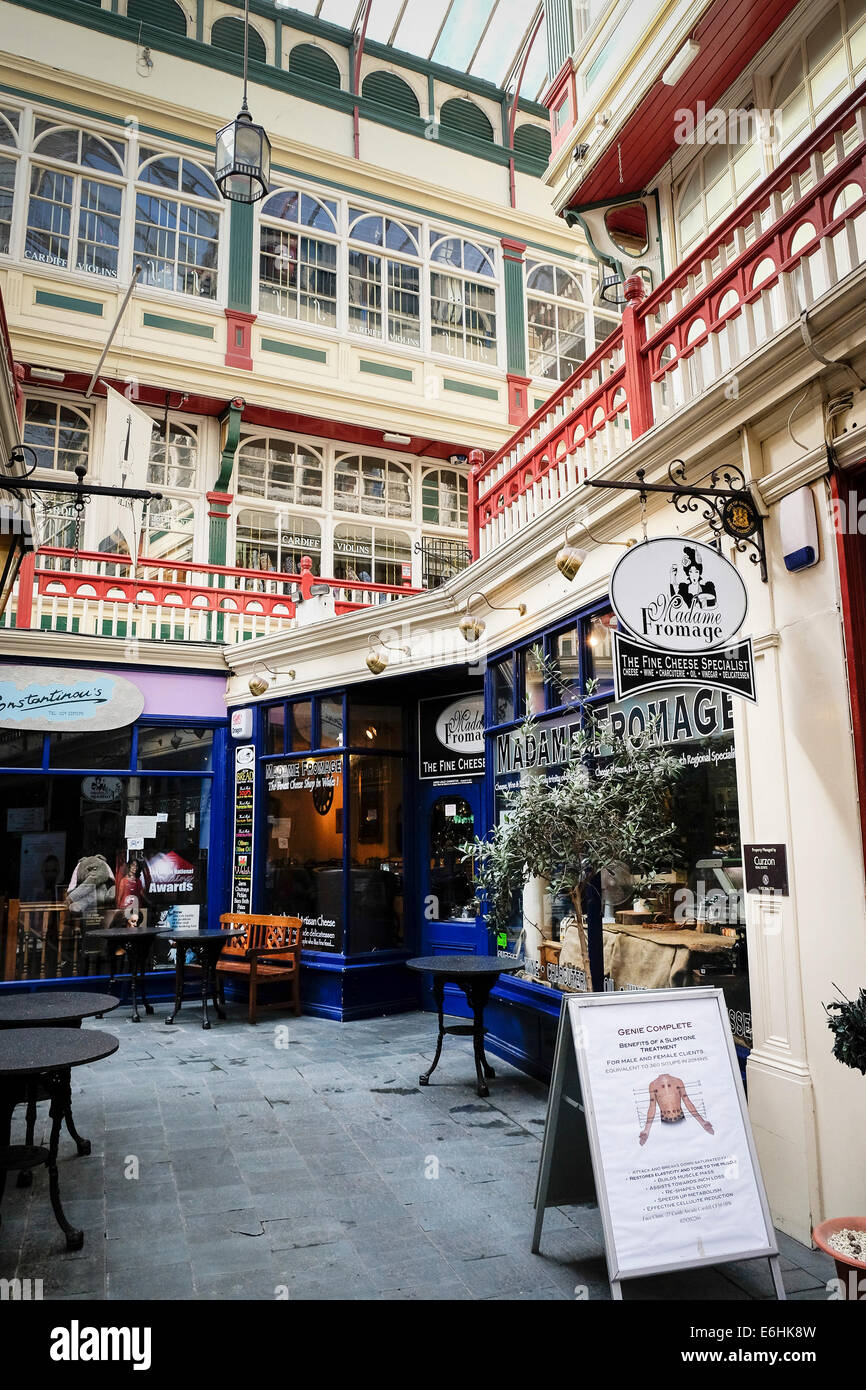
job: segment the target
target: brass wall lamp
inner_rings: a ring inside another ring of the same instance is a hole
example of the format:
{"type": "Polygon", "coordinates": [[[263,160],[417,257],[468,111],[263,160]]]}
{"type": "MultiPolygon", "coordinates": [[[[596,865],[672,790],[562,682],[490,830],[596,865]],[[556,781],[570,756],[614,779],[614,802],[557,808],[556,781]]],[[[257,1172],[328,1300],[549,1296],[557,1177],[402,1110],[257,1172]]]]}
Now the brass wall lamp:
{"type": "Polygon", "coordinates": [[[366,664],[371,673],[376,676],[382,674],[389,664],[391,652],[400,652],[406,655],[411,655],[411,649],[407,646],[398,646],[385,643],[382,639],[380,631],[370,636],[368,644],[368,653],[366,657],[366,664]]]}
{"type": "Polygon", "coordinates": [[[278,679],[281,674],[286,676],[292,681],[295,677],[296,673],[294,669],[288,669],[281,673],[276,671],[264,664],[261,668],[256,667],[253,676],[249,679],[248,688],[253,696],[260,696],[265,694],[269,688],[272,680],[278,679]],[[266,671],[267,676],[260,675],[260,670],[266,671]]]}
{"type": "Polygon", "coordinates": [[[494,611],[515,611],[521,616],[525,616],[527,609],[525,604],[500,606],[492,604],[482,592],[479,591],[470,595],[466,601],[464,614],[459,623],[459,631],[467,642],[474,642],[478,640],[487,628],[484,621],[470,614],[470,605],[474,599],[480,598],[494,611]]]}
{"type": "Polygon", "coordinates": [[[573,581],[586,559],[588,552],[571,544],[569,540],[569,533],[572,527],[576,525],[581,527],[596,545],[612,544],[630,548],[638,544],[637,538],[630,538],[625,541],[609,540],[605,541],[595,537],[583,521],[575,519],[567,524],[562,546],[555,557],[556,568],[569,582],[573,581]]]}

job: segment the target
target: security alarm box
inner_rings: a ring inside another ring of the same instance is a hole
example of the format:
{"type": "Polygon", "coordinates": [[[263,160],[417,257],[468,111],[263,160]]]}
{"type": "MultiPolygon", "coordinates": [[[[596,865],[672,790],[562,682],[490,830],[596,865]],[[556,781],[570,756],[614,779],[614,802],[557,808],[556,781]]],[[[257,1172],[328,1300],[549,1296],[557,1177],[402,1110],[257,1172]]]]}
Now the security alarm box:
{"type": "Polygon", "coordinates": [[[790,571],[798,571],[817,564],[820,558],[817,520],[813,494],[810,488],[803,487],[785,496],[779,504],[779,524],[783,555],[786,568],[790,571]]]}

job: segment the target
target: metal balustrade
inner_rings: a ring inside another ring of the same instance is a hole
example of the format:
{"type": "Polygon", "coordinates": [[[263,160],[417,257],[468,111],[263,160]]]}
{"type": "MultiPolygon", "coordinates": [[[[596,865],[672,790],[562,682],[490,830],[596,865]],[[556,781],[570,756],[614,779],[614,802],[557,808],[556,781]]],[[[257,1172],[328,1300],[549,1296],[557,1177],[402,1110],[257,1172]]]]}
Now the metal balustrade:
{"type": "Polygon", "coordinates": [[[866,84],[862,84],[677,267],[648,298],[638,276],[627,282],[622,324],[486,463],[479,450],[470,455],[471,546],[476,558],[488,553],[612,461],[637,438],[724,381],[736,393],[735,369],[813,306],[846,275],[866,262],[866,84]]]}

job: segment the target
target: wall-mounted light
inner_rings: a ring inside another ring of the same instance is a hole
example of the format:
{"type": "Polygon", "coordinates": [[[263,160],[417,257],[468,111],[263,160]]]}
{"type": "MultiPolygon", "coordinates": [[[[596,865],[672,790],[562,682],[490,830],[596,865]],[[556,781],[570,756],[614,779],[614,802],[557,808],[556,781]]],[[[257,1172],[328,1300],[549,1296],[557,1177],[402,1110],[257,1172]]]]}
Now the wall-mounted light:
{"type": "MultiPolygon", "coordinates": [[[[368,646],[368,652],[365,660],[368,668],[372,674],[378,676],[387,668],[390,660],[390,653],[397,651],[407,655],[411,654],[409,646],[397,646],[385,643],[382,639],[380,632],[370,635],[368,646]]],[[[369,730],[366,734],[369,738],[369,730]]]]}
{"type": "Polygon", "coordinates": [[[257,667],[248,683],[249,691],[255,696],[264,695],[270,687],[271,681],[278,679],[280,674],[285,675],[288,679],[294,680],[296,673],[292,667],[281,673],[273,670],[265,664],[262,668],[257,667]],[[267,672],[267,676],[259,675],[260,669],[267,672]]]}
{"type": "Polygon", "coordinates": [[[513,611],[518,613],[521,617],[526,615],[527,609],[524,603],[517,605],[493,605],[481,591],[471,594],[466,601],[464,614],[458,626],[460,632],[467,642],[475,642],[480,638],[486,629],[486,624],[479,618],[473,617],[470,611],[470,606],[474,599],[479,598],[483,600],[489,608],[495,611],[513,611]]]}
{"type": "Polygon", "coordinates": [[[390,432],[385,432],[383,435],[383,441],[391,444],[408,447],[412,441],[412,437],[407,435],[390,432]]]}
{"type": "Polygon", "coordinates": [[[700,47],[696,41],[689,39],[677,53],[671,62],[661,75],[661,82],[668,87],[674,87],[699,53],[700,47]]]}
{"type": "Polygon", "coordinates": [[[569,533],[572,527],[576,525],[580,526],[597,545],[609,544],[620,545],[626,548],[630,548],[639,543],[634,537],[624,541],[611,540],[606,542],[594,536],[583,521],[575,519],[567,525],[563,543],[555,558],[556,567],[563,576],[571,582],[576,576],[587,557],[588,552],[571,544],[569,540],[569,533]]]}

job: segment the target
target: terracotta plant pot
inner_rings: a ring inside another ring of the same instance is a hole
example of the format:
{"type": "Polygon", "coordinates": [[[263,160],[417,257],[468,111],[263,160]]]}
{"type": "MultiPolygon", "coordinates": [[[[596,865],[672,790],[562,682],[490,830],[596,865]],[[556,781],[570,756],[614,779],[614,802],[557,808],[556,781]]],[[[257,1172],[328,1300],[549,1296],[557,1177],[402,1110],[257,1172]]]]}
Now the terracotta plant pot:
{"type": "Polygon", "coordinates": [[[837,1275],[843,1290],[842,1297],[848,1300],[858,1300],[866,1301],[866,1260],[858,1260],[841,1254],[829,1244],[829,1237],[838,1231],[846,1228],[864,1232],[866,1238],[866,1216],[850,1216],[828,1219],[816,1226],[813,1231],[813,1238],[817,1246],[834,1259],[837,1275]]]}

